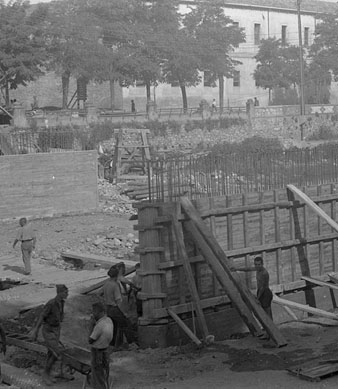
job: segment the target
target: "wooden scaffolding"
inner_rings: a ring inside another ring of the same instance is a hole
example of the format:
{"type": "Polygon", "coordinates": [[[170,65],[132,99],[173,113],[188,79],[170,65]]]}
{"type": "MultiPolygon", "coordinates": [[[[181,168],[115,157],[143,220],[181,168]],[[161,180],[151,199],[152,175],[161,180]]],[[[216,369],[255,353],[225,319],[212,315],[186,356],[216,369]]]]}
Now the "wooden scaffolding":
{"type": "Polygon", "coordinates": [[[138,225],[134,227],[139,231],[142,290],[139,295],[143,302],[143,316],[138,320],[141,333],[153,334],[142,338],[144,342],[155,342],[155,329],[163,327],[162,336],[171,337],[167,343],[175,343],[175,334],[168,329],[174,320],[189,337],[189,328],[183,327],[188,323],[193,324],[196,316],[198,326],[196,334],[199,339],[206,339],[210,334],[215,334],[215,325],[224,312],[218,337],[226,337],[230,331],[248,328],[252,334],[259,335],[262,326],[279,347],[286,343],[281,333],[259,305],[250,291],[255,289],[255,276],[249,273],[241,275],[230,270],[233,265],[240,267],[251,265],[253,256],[260,254],[270,275],[270,283],[274,293],[283,294],[304,289],[306,305],[315,309],[316,303],[312,287],[320,280],[326,282],[325,273],[337,270],[336,256],[338,233],[333,224],[323,223],[323,215],[318,214],[318,209],[331,220],[335,220],[338,196],[335,184],[315,187],[302,188],[302,192],[311,197],[317,209],[293,187],[266,192],[199,199],[193,202],[184,197],[177,203],[140,203],[134,205],[138,210],[138,225]]]}

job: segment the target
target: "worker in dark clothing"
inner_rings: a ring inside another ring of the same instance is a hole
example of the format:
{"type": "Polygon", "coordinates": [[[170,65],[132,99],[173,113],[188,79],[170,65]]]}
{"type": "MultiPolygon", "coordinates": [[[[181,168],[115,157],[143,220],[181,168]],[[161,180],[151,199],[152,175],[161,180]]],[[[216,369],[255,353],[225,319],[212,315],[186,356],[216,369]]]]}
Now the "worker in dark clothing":
{"type": "Polygon", "coordinates": [[[114,327],[111,319],[106,316],[104,303],[98,302],[92,305],[93,314],[92,323],[90,331],[89,342],[91,346],[91,373],[90,384],[95,389],[109,389],[109,357],[108,348],[113,337],[114,327]]]}
{"type": "Polygon", "coordinates": [[[122,298],[120,286],[118,282],[119,271],[116,266],[113,266],[109,269],[108,274],[110,278],[106,281],[103,287],[104,302],[106,306],[107,316],[111,318],[113,322],[114,326],[114,333],[112,341],[112,345],[117,347],[121,345],[123,341],[123,334],[125,335],[128,343],[131,343],[136,341],[130,320],[126,316],[121,309],[122,302],[122,298]],[[121,337],[118,337],[118,334],[121,334],[121,337]]]}
{"type": "Polygon", "coordinates": [[[35,248],[36,242],[36,236],[32,228],[30,223],[28,223],[26,218],[21,218],[19,222],[20,226],[21,227],[13,244],[13,249],[20,240],[21,246],[22,256],[25,268],[25,274],[30,276],[31,272],[31,259],[32,253],[35,248]]]}
{"type": "MultiPolygon", "coordinates": [[[[53,299],[47,302],[36,324],[30,333],[33,340],[37,339],[38,333],[42,324],[42,333],[46,346],[48,350],[45,368],[43,375],[44,382],[48,387],[57,381],[50,374],[54,363],[58,360],[62,360],[62,348],[60,344],[60,334],[61,326],[64,316],[64,303],[68,296],[68,289],[64,284],[56,285],[57,296],[53,299]]],[[[60,378],[72,379],[75,377],[67,375],[61,370],[60,378]]]]}
{"type": "Polygon", "coordinates": [[[269,274],[263,265],[263,259],[260,257],[256,257],[254,260],[254,267],[235,268],[230,270],[239,271],[245,271],[243,272],[256,271],[257,291],[257,298],[262,307],[265,311],[270,317],[272,320],[272,314],[271,305],[273,297],[272,291],[269,287],[269,274]]]}

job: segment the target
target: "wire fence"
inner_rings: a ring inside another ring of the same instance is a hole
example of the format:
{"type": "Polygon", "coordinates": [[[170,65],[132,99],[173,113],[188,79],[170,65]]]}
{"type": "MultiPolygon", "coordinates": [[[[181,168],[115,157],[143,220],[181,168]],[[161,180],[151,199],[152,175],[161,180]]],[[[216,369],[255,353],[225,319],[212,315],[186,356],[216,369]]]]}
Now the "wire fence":
{"type": "Polygon", "coordinates": [[[44,152],[61,152],[79,150],[87,150],[92,148],[88,142],[86,142],[86,137],[79,137],[72,131],[58,131],[50,129],[52,130],[36,131],[23,131],[13,132],[6,134],[0,134],[0,154],[6,155],[21,154],[44,152]]]}
{"type": "Polygon", "coordinates": [[[266,191],[286,187],[287,184],[293,184],[301,187],[336,182],[338,178],[338,146],[333,146],[328,148],[322,148],[262,153],[242,153],[222,155],[192,155],[153,161],[149,162],[149,177],[148,181],[149,189],[149,200],[154,201],[174,201],[181,196],[185,195],[191,198],[209,197],[248,192],[266,191]]]}

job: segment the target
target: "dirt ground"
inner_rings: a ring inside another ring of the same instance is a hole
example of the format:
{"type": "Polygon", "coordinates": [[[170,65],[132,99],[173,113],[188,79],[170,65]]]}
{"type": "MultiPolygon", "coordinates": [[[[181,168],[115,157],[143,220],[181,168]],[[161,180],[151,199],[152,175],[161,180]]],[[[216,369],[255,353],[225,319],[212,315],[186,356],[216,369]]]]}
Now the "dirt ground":
{"type": "MultiPolygon", "coordinates": [[[[319,360],[338,358],[338,324],[323,321],[319,324],[300,322],[291,322],[280,325],[281,330],[289,343],[285,348],[275,349],[270,342],[256,339],[250,335],[229,337],[227,341],[217,341],[210,346],[199,349],[192,345],[155,350],[151,349],[141,350],[134,347],[129,350],[112,352],[111,357],[111,372],[115,388],[152,388],[156,389],[183,388],[313,388],[337,388],[338,375],[316,383],[304,381],[287,373],[286,369],[305,362],[314,363],[319,360]]],[[[87,335],[86,326],[89,318],[91,302],[98,296],[82,296],[78,293],[85,287],[98,281],[106,276],[106,270],[95,267],[79,268],[60,260],[60,252],[66,250],[90,252],[116,258],[138,261],[133,249],[137,244],[137,235],[133,229],[135,222],[129,220],[129,214],[115,214],[111,212],[99,212],[91,214],[60,217],[31,221],[38,235],[38,242],[32,265],[33,273],[31,277],[23,276],[20,249],[13,250],[12,245],[17,230],[17,220],[0,224],[0,270],[2,279],[20,280],[23,284],[11,289],[0,291],[0,317],[7,331],[27,333],[39,313],[39,308],[20,315],[19,311],[28,306],[42,304],[55,295],[55,283],[65,282],[70,288],[70,297],[66,304],[66,317],[62,333],[63,343],[87,347],[87,335]],[[110,239],[117,238],[124,243],[117,247],[93,243],[108,235],[110,239]],[[133,234],[130,245],[126,243],[128,234],[133,234]]],[[[35,353],[21,350],[10,345],[5,362],[25,369],[39,376],[43,367],[44,357],[35,353]]],[[[76,380],[71,383],[57,383],[54,388],[82,388],[82,377],[76,374],[76,380]]]]}

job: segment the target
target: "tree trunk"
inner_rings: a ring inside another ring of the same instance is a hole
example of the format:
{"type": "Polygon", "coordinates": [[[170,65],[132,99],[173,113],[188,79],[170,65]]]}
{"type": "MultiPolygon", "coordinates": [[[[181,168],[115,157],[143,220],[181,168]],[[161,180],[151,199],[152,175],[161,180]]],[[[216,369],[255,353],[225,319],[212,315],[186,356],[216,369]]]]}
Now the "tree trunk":
{"type": "Polygon", "coordinates": [[[271,88],[269,88],[269,104],[267,105],[271,105],[271,88]]]}
{"type": "Polygon", "coordinates": [[[180,87],[182,95],[183,107],[184,112],[186,113],[188,108],[187,96],[186,92],[186,88],[184,84],[182,83],[180,83],[180,87]]]}
{"type": "Polygon", "coordinates": [[[68,103],[69,85],[70,79],[70,73],[68,72],[64,72],[62,75],[62,107],[63,109],[67,109],[68,103]]]}
{"type": "Polygon", "coordinates": [[[115,107],[115,83],[113,79],[111,77],[109,81],[110,83],[110,102],[111,110],[114,111],[115,107]]]}
{"type": "Polygon", "coordinates": [[[151,86],[150,82],[147,81],[146,84],[146,92],[147,104],[150,100],[151,102],[151,86]]]}
{"type": "Polygon", "coordinates": [[[11,106],[10,105],[10,101],[9,88],[9,84],[10,83],[6,82],[5,91],[5,98],[7,107],[11,106]]]}
{"type": "Polygon", "coordinates": [[[221,113],[223,112],[224,102],[224,77],[223,75],[219,75],[218,77],[219,81],[219,108],[221,113]]]}

